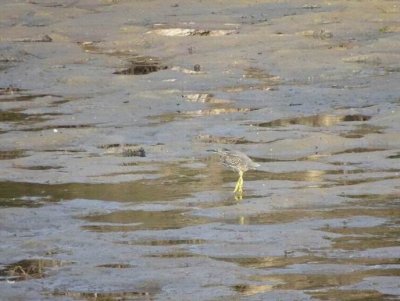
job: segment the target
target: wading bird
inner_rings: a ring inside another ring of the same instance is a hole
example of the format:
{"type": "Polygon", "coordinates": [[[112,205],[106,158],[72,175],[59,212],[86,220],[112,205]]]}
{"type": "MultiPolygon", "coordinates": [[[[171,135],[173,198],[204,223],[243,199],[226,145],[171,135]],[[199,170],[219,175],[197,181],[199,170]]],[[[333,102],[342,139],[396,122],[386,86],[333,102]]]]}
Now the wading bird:
{"type": "Polygon", "coordinates": [[[216,153],[220,156],[221,163],[225,166],[235,171],[239,174],[239,178],[236,184],[235,188],[233,192],[241,199],[243,192],[243,174],[250,169],[254,169],[260,166],[259,164],[254,162],[245,154],[239,151],[224,149],[220,149],[216,150],[208,150],[216,153]]]}

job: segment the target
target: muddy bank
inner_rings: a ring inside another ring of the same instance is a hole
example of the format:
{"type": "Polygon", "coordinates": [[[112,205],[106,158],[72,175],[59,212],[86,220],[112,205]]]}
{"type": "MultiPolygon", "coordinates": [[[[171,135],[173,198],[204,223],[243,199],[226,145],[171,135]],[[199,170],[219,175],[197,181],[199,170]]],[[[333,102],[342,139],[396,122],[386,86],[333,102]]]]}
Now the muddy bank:
{"type": "Polygon", "coordinates": [[[394,1],[365,2],[351,1],[320,2],[242,1],[224,1],[54,1],[4,2],[0,14],[0,208],[0,289],[5,300],[352,300],[394,300],[400,296],[399,257],[400,100],[399,7],[394,1]],[[223,147],[240,150],[248,154],[261,167],[245,174],[243,199],[238,201],[232,193],[238,175],[224,167],[206,150],[223,147]]]}

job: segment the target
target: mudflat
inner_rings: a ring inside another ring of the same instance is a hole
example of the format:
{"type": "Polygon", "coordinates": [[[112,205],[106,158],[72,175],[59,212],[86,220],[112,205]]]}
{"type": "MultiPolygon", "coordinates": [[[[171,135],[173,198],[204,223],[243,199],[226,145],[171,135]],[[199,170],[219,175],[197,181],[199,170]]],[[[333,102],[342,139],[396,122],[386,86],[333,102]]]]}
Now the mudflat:
{"type": "Polygon", "coordinates": [[[2,300],[392,300],[400,297],[399,241],[400,189],[400,3],[392,0],[370,1],[257,1],[253,0],[213,1],[44,0],[26,1],[4,0],[0,10],[0,292],[2,300]],[[260,167],[245,173],[243,198],[238,200],[233,193],[238,174],[225,168],[208,149],[226,148],[246,153],[260,167]]]}

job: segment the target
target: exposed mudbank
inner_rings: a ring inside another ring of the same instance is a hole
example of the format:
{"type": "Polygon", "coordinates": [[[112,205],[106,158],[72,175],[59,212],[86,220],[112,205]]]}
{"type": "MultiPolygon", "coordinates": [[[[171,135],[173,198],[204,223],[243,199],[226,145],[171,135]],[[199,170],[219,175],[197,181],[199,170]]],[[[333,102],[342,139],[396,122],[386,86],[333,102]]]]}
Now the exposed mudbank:
{"type": "Polygon", "coordinates": [[[400,80],[399,7],[394,1],[342,1],[311,3],[300,0],[290,1],[92,1],[2,1],[0,17],[0,287],[2,300],[318,300],[393,300],[399,297],[400,137],[399,84],[400,80]],[[207,149],[230,148],[242,151],[259,164],[259,169],[245,172],[243,197],[240,201],[232,194],[238,175],[224,167],[207,149]]]}

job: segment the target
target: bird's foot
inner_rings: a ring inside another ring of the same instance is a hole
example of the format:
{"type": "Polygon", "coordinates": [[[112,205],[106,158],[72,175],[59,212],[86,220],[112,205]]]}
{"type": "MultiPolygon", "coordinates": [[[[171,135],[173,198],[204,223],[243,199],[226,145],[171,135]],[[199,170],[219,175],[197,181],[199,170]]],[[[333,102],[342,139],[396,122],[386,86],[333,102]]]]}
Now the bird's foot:
{"type": "Polygon", "coordinates": [[[241,192],[236,192],[234,195],[236,201],[239,201],[243,199],[243,193],[241,192]]]}
{"type": "Polygon", "coordinates": [[[236,201],[237,200],[242,200],[243,196],[243,183],[241,181],[237,181],[239,182],[237,183],[234,191],[236,201]]]}

